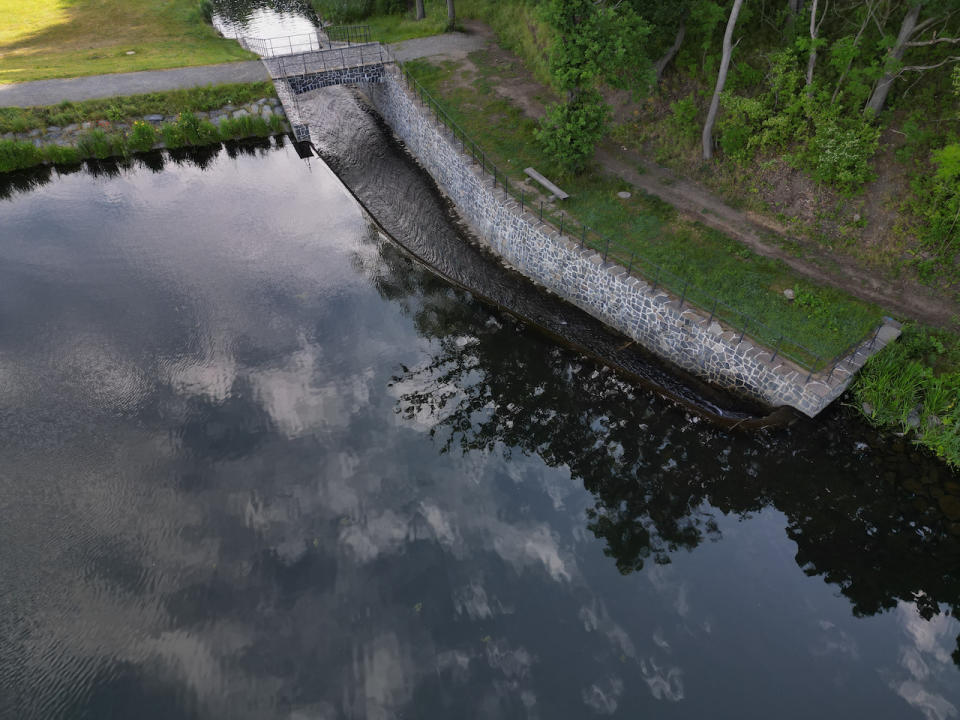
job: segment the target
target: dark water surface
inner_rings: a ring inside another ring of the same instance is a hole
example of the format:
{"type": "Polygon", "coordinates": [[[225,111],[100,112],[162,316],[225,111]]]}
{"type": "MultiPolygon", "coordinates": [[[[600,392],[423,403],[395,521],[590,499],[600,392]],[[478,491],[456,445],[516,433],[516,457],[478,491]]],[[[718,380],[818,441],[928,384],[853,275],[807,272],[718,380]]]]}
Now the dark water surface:
{"type": "Polygon", "coordinates": [[[316,32],[316,16],[308,0],[217,0],[213,0],[214,13],[213,18],[214,27],[225,37],[233,38],[246,37],[266,39],[312,34],[316,32]]]}
{"type": "MultiPolygon", "coordinates": [[[[0,591],[0,718],[13,719],[199,718],[328,720],[343,718],[957,718],[959,705],[960,527],[941,509],[957,478],[894,438],[879,437],[834,408],[816,422],[749,432],[722,428],[438,278],[385,238],[329,169],[282,147],[213,152],[175,163],[156,154],[130,167],[23,176],[0,189],[0,591]]],[[[357,195],[378,206],[400,241],[449,256],[454,225],[444,226],[425,195],[422,221],[406,193],[425,182],[418,170],[398,163],[375,189],[355,177],[357,195]]],[[[331,141],[324,152],[349,182],[357,162],[331,141]]],[[[457,255],[464,281],[485,282],[480,260],[457,255]]],[[[592,330],[571,310],[569,323],[589,346],[592,330]]],[[[370,151],[393,164],[388,144],[370,151]]]]}

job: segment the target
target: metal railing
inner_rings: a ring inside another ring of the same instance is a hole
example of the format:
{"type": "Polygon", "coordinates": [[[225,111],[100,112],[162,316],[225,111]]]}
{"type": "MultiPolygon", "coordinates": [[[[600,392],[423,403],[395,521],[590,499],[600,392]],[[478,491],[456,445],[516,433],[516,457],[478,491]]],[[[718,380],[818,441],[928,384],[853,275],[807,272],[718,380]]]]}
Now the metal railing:
{"type": "Polygon", "coordinates": [[[491,190],[502,191],[504,200],[512,199],[517,202],[521,213],[530,213],[536,222],[552,225],[560,237],[576,242],[582,248],[588,247],[600,253],[604,261],[619,264],[629,277],[638,277],[650,283],[653,294],[660,288],[679,297],[678,310],[688,305],[698,307],[704,314],[708,314],[707,327],[715,320],[724,322],[737,338],[738,345],[748,336],[757,344],[770,349],[770,363],[781,357],[787,358],[808,372],[805,383],[816,373],[827,372],[828,383],[838,367],[853,356],[867,341],[871,350],[884,323],[876,326],[837,355],[826,358],[780,331],[737,309],[707,290],[698,286],[647,257],[638,250],[573,219],[569,215],[530,198],[521,184],[511,178],[491,161],[481,146],[462,129],[443,107],[390,52],[385,50],[390,62],[396,65],[409,88],[427,110],[432,112],[435,120],[450,132],[454,143],[479,166],[482,175],[490,175],[491,190]]]}
{"type": "Polygon", "coordinates": [[[264,58],[273,58],[320,50],[325,46],[329,47],[329,43],[324,43],[320,30],[314,33],[268,38],[241,37],[237,40],[242,46],[264,58]]]}
{"type": "Polygon", "coordinates": [[[356,44],[367,44],[372,43],[370,27],[366,25],[343,25],[339,26],[330,26],[323,28],[323,31],[332,43],[341,42],[349,45],[356,44]]]}
{"type": "Polygon", "coordinates": [[[284,56],[276,58],[277,62],[278,77],[285,78],[385,63],[389,59],[388,52],[381,43],[364,44],[299,53],[294,56],[284,56]]]}

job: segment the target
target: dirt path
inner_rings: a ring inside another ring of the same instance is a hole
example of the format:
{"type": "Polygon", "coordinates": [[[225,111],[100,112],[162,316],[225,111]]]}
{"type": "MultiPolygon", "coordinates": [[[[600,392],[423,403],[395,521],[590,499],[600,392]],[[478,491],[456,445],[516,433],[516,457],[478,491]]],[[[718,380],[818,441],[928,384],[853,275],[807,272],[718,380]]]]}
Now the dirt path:
{"type": "Polygon", "coordinates": [[[673,206],[683,215],[718,230],[742,243],[762,256],[781,260],[796,272],[819,283],[834,286],[897,314],[937,326],[958,326],[958,309],[953,303],[937,297],[926,287],[894,286],[865,270],[825,252],[822,257],[811,259],[800,258],[782,248],[783,240],[795,245],[799,241],[764,225],[761,218],[732,208],[712,193],[696,183],[684,179],[633,152],[608,142],[597,150],[596,159],[604,169],[648,193],[656,196],[673,206]],[[835,265],[837,270],[827,270],[823,264],[835,265]],[[770,238],[778,236],[782,242],[770,238]]]}

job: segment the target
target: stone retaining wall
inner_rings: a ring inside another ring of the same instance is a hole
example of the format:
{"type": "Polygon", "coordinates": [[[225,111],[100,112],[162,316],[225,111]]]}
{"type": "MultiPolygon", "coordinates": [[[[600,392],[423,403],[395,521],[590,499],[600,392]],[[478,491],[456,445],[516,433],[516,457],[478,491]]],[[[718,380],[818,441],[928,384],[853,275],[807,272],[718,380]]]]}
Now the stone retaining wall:
{"type": "Polygon", "coordinates": [[[809,372],[755,344],[697,310],[681,303],[661,288],[654,290],[646,281],[629,276],[624,268],[604,261],[599,254],[558,235],[556,230],[542,223],[492,186],[491,178],[468,156],[462,154],[452,136],[415,102],[396,67],[387,69],[381,82],[364,86],[369,101],[452,201],[478,236],[518,271],[635,340],[659,356],[720,387],[736,391],[774,407],[789,405],[812,417],[840,395],[867,358],[899,335],[899,327],[892,319],[851,354],[828,378],[825,372],[808,378],[809,372]]]}
{"type": "Polygon", "coordinates": [[[326,87],[348,84],[361,84],[381,82],[384,76],[384,67],[383,64],[325,71],[301,75],[288,76],[287,80],[293,93],[300,94],[326,87]]]}

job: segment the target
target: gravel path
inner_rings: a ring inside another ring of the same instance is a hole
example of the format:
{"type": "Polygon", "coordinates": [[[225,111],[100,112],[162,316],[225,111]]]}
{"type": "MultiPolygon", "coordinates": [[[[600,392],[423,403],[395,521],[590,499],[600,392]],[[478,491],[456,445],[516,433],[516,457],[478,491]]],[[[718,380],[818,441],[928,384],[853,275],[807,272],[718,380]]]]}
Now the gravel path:
{"type": "Polygon", "coordinates": [[[401,62],[417,58],[440,55],[455,57],[463,57],[472,52],[482,49],[486,46],[488,39],[480,34],[455,32],[404,41],[390,45],[390,49],[401,62]]]}
{"type": "Polygon", "coordinates": [[[260,60],[163,70],[99,75],[74,78],[45,80],[11,84],[0,84],[0,106],[13,106],[26,107],[40,105],[53,105],[65,100],[77,101],[121,95],[129,95],[215,84],[256,82],[270,80],[269,76],[260,60]]]}

